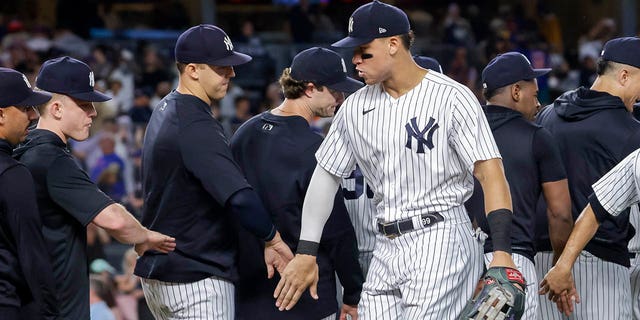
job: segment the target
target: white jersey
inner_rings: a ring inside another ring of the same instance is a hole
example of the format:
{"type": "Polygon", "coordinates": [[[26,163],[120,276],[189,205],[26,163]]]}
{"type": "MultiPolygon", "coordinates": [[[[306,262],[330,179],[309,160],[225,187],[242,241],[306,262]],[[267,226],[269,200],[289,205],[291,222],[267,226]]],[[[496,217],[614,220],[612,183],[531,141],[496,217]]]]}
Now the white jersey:
{"type": "Polygon", "coordinates": [[[369,85],[348,97],[337,113],[327,136],[316,154],[320,166],[332,174],[344,178],[350,175],[358,162],[365,178],[373,188],[377,219],[388,221],[408,218],[429,212],[443,212],[462,205],[471,195],[473,188],[473,166],[476,161],[501,157],[484,114],[478,102],[469,89],[445,76],[434,72],[428,72],[421,83],[405,94],[396,99],[385,92],[381,84],[369,85]]]}
{"type": "Polygon", "coordinates": [[[616,216],[627,208],[637,204],[640,200],[640,156],[639,158],[640,148],[630,154],[611,170],[608,172],[592,186],[595,194],[602,207],[610,214],[616,216]]]}

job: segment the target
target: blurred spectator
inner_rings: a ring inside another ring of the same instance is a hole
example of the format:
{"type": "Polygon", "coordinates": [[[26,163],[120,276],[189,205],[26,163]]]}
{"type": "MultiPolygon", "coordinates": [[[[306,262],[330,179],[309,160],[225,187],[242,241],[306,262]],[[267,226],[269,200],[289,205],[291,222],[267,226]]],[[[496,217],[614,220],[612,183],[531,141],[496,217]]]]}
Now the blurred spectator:
{"type": "Polygon", "coordinates": [[[265,96],[264,109],[268,110],[274,108],[278,107],[284,100],[284,95],[281,87],[277,80],[270,83],[267,87],[265,91],[265,96]]]}
{"type": "Polygon", "coordinates": [[[173,86],[172,82],[168,81],[162,81],[157,84],[154,92],[150,99],[149,105],[153,108],[155,108],[162,99],[165,96],[170,93],[173,88],[173,86]]]}
{"type": "Polygon", "coordinates": [[[124,175],[125,165],[124,160],[115,153],[115,139],[113,135],[109,133],[103,133],[100,138],[99,144],[102,155],[91,169],[90,174],[90,178],[94,181],[103,192],[116,201],[122,202],[127,193],[125,187],[124,175]]]}
{"type": "Polygon", "coordinates": [[[57,28],[54,33],[53,42],[53,47],[66,55],[70,56],[82,61],[86,61],[90,54],[91,50],[89,43],[83,38],[79,36],[69,29],[61,28],[57,28]]]}
{"type": "Polygon", "coordinates": [[[255,34],[255,30],[254,25],[250,19],[243,21],[241,28],[241,34],[237,38],[237,39],[234,43],[238,52],[240,52],[251,55],[252,57],[261,56],[267,55],[267,52],[262,43],[261,39],[255,34]]]}
{"type": "Polygon", "coordinates": [[[87,262],[90,266],[92,262],[98,259],[103,259],[103,260],[107,258],[104,249],[105,246],[111,243],[111,238],[109,234],[103,229],[92,223],[87,225],[87,262]]]}
{"type": "Polygon", "coordinates": [[[111,293],[108,288],[107,284],[99,277],[95,275],[90,275],[89,283],[90,315],[90,320],[116,320],[115,316],[109,306],[107,305],[106,300],[111,293]]]}
{"type": "Polygon", "coordinates": [[[480,92],[477,87],[477,83],[478,73],[476,68],[469,64],[467,50],[465,47],[456,47],[453,58],[446,69],[446,74],[454,80],[468,87],[480,99],[482,99],[480,92]]]}
{"type": "Polygon", "coordinates": [[[289,17],[289,26],[292,39],[294,43],[308,43],[312,42],[313,35],[315,31],[315,27],[310,16],[310,6],[308,0],[300,0],[299,2],[291,7],[289,17]]]}
{"type": "Polygon", "coordinates": [[[250,111],[251,107],[250,99],[245,96],[240,96],[235,99],[234,103],[235,107],[235,112],[234,116],[223,123],[223,125],[225,132],[229,138],[234,134],[238,127],[242,125],[246,120],[250,119],[252,115],[250,111]]]}
{"type": "Polygon", "coordinates": [[[231,79],[228,86],[227,93],[219,102],[219,116],[221,121],[232,118],[236,114],[235,107],[235,101],[237,97],[245,95],[245,90],[236,84],[233,79],[231,79]]]}
{"type": "Polygon", "coordinates": [[[150,97],[146,90],[140,89],[136,89],[135,93],[135,97],[133,105],[129,111],[128,114],[134,126],[146,126],[150,119],[153,110],[150,104],[150,97]]]}
{"type": "Polygon", "coordinates": [[[144,295],[142,289],[140,279],[133,274],[137,258],[137,255],[133,248],[129,248],[124,254],[122,260],[122,274],[120,274],[115,276],[116,289],[116,301],[124,320],[139,320],[139,300],[144,299],[144,295]]]}
{"type": "Polygon", "coordinates": [[[172,75],[167,68],[168,63],[165,62],[164,57],[162,57],[155,46],[151,45],[147,45],[143,50],[142,55],[142,69],[139,80],[136,83],[136,89],[141,89],[149,92],[153,92],[160,81],[173,81],[172,75]]]}
{"type": "Polygon", "coordinates": [[[451,3],[448,7],[447,14],[443,22],[442,27],[444,34],[444,43],[451,44],[457,46],[462,46],[470,49],[475,43],[473,31],[469,22],[461,16],[459,4],[455,3],[451,3]]]}
{"type": "Polygon", "coordinates": [[[109,77],[110,81],[120,81],[121,87],[118,92],[118,98],[120,106],[119,113],[127,113],[133,103],[135,87],[135,75],[140,71],[135,61],[133,53],[126,49],[122,49],[118,57],[118,63],[109,77]]]}
{"type": "Polygon", "coordinates": [[[88,64],[94,73],[95,80],[107,80],[113,69],[113,64],[111,60],[109,47],[105,45],[98,45],[93,47],[90,59],[88,59],[88,64]]]}

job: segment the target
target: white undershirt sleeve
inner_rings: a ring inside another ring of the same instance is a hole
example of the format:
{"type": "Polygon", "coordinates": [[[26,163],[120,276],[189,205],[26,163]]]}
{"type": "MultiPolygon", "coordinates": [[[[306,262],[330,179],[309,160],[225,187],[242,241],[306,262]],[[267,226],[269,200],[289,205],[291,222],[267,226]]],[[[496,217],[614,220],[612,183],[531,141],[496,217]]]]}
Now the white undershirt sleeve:
{"type": "Polygon", "coordinates": [[[340,178],[331,174],[320,166],[316,166],[313,174],[304,200],[302,212],[300,240],[304,240],[319,243],[320,241],[324,226],[332,211],[336,193],[340,184],[340,178]]]}

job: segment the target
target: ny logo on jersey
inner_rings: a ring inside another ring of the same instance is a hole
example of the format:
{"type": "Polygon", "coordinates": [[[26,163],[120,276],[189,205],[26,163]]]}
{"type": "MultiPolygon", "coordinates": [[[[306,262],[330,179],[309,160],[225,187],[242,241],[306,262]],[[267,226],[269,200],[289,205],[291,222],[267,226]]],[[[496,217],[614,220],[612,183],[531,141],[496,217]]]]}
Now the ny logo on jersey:
{"type": "Polygon", "coordinates": [[[412,138],[415,138],[417,142],[417,153],[424,153],[424,144],[431,150],[434,146],[432,140],[433,135],[435,131],[439,126],[435,121],[435,119],[431,117],[428,123],[424,129],[420,130],[417,123],[417,118],[413,117],[405,126],[407,133],[407,142],[405,146],[406,148],[411,149],[411,144],[412,138]],[[427,136],[425,137],[425,132],[427,136]]]}

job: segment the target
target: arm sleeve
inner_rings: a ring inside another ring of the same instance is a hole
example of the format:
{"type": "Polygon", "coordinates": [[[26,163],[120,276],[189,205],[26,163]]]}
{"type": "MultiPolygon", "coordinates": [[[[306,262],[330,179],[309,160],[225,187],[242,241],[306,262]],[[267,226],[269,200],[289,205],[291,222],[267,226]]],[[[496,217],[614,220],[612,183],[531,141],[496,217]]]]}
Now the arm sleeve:
{"type": "Polygon", "coordinates": [[[10,184],[2,184],[0,191],[6,208],[8,229],[12,231],[17,247],[18,260],[22,269],[22,273],[37,305],[41,307],[41,313],[44,319],[53,319],[58,315],[59,311],[53,276],[53,270],[50,257],[42,233],[42,225],[40,215],[36,203],[35,190],[33,186],[33,179],[25,166],[19,165],[5,171],[2,176],[4,180],[14,182],[10,184]]]}
{"type": "Polygon", "coordinates": [[[638,155],[640,149],[633,152],[607,173],[592,186],[594,191],[589,200],[592,206],[597,219],[600,223],[604,219],[605,215],[609,214],[616,216],[630,206],[638,203],[640,196],[638,195],[639,191],[638,185],[640,177],[637,168],[640,164],[638,155]]]}
{"type": "Polygon", "coordinates": [[[335,176],[347,178],[355,168],[356,162],[355,157],[352,151],[352,147],[347,132],[347,127],[346,116],[348,105],[344,105],[339,109],[334,118],[329,131],[325,139],[316,153],[318,165],[328,172],[335,176]]]}
{"type": "Polygon", "coordinates": [[[332,211],[334,203],[334,198],[339,186],[340,179],[327,171],[318,165],[314,171],[304,200],[302,212],[300,240],[308,241],[318,243],[320,242],[321,237],[324,226],[332,211]]]}
{"type": "Polygon", "coordinates": [[[343,303],[350,305],[357,305],[359,301],[364,281],[364,276],[358,260],[358,246],[355,231],[352,225],[345,207],[341,190],[340,188],[336,194],[334,208],[326,224],[320,245],[329,252],[334,269],[344,289],[343,298],[343,303]]]}
{"type": "Polygon", "coordinates": [[[560,154],[560,152],[555,141],[549,131],[545,128],[541,128],[535,132],[533,142],[533,152],[537,162],[542,183],[562,180],[567,178],[566,173],[560,154]]]}
{"type": "Polygon", "coordinates": [[[190,172],[200,181],[207,192],[220,204],[225,204],[233,194],[242,189],[250,187],[239,167],[234,160],[221,126],[217,126],[213,119],[196,120],[187,124],[180,129],[179,147],[186,169],[190,172]]]}
{"type": "Polygon", "coordinates": [[[115,202],[99,189],[99,188],[75,162],[71,157],[62,156],[52,162],[51,166],[47,172],[47,187],[49,194],[53,201],[65,210],[85,227],[89,223],[106,207],[115,202]]]}
{"type": "Polygon", "coordinates": [[[275,236],[276,230],[257,193],[252,188],[246,188],[238,191],[229,198],[228,205],[233,214],[237,216],[241,225],[257,237],[266,241],[270,241],[275,236]]]}
{"type": "Polygon", "coordinates": [[[466,168],[473,169],[474,164],[478,161],[496,158],[501,158],[501,156],[485,115],[478,101],[468,89],[462,88],[455,96],[452,105],[452,110],[453,114],[451,122],[450,139],[450,143],[464,163],[466,168]]]}

